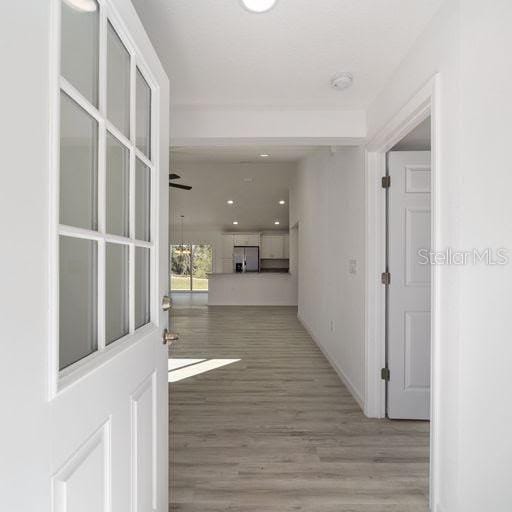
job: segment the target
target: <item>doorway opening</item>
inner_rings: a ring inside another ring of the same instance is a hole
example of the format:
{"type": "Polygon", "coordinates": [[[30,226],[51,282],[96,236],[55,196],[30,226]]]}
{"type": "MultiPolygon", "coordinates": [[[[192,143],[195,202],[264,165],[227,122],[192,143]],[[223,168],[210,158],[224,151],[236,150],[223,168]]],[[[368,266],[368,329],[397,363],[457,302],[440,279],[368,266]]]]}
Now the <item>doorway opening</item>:
{"type": "Polygon", "coordinates": [[[386,388],[386,416],[391,419],[426,420],[430,419],[430,268],[428,255],[430,251],[431,213],[430,185],[431,181],[431,120],[429,116],[395,145],[386,155],[386,178],[383,182],[386,198],[386,272],[383,277],[386,284],[386,338],[384,375],[386,388]]]}
{"type": "MultiPolygon", "coordinates": [[[[387,336],[387,302],[388,286],[383,285],[388,277],[381,275],[388,271],[387,240],[386,192],[382,178],[387,174],[387,154],[426,120],[430,117],[430,143],[431,153],[429,181],[430,192],[428,201],[430,226],[425,226],[425,212],[423,212],[423,232],[428,231],[430,235],[430,252],[439,249],[439,220],[436,206],[439,193],[436,176],[440,173],[440,156],[438,138],[439,75],[434,75],[375,137],[366,147],[366,320],[365,347],[365,387],[364,408],[366,416],[374,418],[385,418],[387,413],[387,378],[394,378],[388,365],[387,336]]],[[[410,317],[408,325],[405,321],[401,324],[411,331],[414,327],[425,335],[429,326],[430,350],[428,355],[424,353],[422,359],[430,360],[430,369],[421,366],[423,383],[430,381],[430,390],[426,407],[430,421],[429,447],[430,461],[429,493],[430,503],[435,503],[439,472],[437,467],[438,411],[439,398],[437,394],[440,367],[437,358],[439,340],[437,330],[439,315],[439,273],[434,265],[430,267],[426,278],[424,268],[420,269],[417,258],[415,265],[408,270],[410,279],[415,271],[417,279],[423,271],[423,281],[428,280],[430,293],[428,298],[430,318],[426,318],[426,308],[418,308],[422,313],[414,318],[415,324],[410,317]],[[423,324],[424,330],[418,327],[423,324]]],[[[413,245],[424,245],[425,241],[416,240],[413,245]]],[[[402,376],[402,389],[406,387],[402,376]]],[[[391,274],[391,284],[395,280],[391,274]]]]}

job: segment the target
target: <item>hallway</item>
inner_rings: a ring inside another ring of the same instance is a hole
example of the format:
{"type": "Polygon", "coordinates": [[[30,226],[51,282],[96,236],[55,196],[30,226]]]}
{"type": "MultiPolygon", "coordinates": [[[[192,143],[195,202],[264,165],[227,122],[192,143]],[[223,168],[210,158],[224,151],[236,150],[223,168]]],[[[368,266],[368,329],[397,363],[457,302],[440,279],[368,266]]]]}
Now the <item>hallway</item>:
{"type": "Polygon", "coordinates": [[[188,512],[238,511],[243,512],[308,511],[323,512],[422,512],[427,510],[428,424],[420,422],[395,422],[366,419],[335,373],[297,320],[295,308],[207,307],[179,308],[175,309],[175,325],[181,340],[173,350],[172,357],[211,358],[240,358],[241,362],[187,379],[171,385],[171,492],[174,504],[169,510],[188,512]]]}

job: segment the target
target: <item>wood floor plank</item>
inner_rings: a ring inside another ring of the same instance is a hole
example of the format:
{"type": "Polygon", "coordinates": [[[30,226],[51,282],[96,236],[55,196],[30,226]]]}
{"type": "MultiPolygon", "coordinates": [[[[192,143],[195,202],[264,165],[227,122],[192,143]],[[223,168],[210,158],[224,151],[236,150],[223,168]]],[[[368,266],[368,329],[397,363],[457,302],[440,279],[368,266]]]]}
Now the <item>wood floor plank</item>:
{"type": "Polygon", "coordinates": [[[428,486],[429,425],[425,422],[410,422],[367,419],[307,333],[298,322],[296,307],[204,307],[176,308],[174,313],[175,329],[180,333],[180,342],[171,351],[171,357],[238,359],[242,361],[170,384],[171,510],[178,512],[284,512],[290,511],[337,512],[427,512],[428,486]]]}

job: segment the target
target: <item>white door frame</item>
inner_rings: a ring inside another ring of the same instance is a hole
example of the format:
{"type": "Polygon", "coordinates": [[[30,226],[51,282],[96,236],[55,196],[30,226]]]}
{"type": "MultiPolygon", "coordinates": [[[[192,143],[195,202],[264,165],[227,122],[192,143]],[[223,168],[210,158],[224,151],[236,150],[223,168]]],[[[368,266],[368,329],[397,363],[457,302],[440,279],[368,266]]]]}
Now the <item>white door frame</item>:
{"type": "MultiPolygon", "coordinates": [[[[386,302],[385,287],[381,284],[380,276],[386,267],[386,202],[384,190],[381,186],[381,177],[386,174],[386,153],[399,141],[427,117],[431,116],[432,187],[431,192],[431,250],[439,249],[440,217],[438,209],[440,161],[439,130],[439,85],[440,77],[437,73],[414,95],[392,119],[367,145],[365,149],[366,255],[365,348],[365,373],[364,412],[370,418],[385,418],[385,382],[381,378],[380,371],[385,365],[385,312],[386,302]]],[[[439,366],[437,359],[439,353],[438,312],[439,298],[438,273],[433,265],[431,273],[431,400],[430,491],[431,503],[435,502],[433,498],[435,488],[436,462],[437,417],[439,366]]]]}

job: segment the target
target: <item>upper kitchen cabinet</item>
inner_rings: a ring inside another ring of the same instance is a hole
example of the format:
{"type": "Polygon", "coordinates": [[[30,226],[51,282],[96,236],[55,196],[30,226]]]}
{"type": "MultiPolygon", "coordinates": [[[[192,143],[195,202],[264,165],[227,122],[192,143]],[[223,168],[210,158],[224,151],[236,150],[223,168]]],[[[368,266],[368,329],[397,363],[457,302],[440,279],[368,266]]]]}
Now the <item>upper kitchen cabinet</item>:
{"type": "Polygon", "coordinates": [[[225,258],[232,258],[233,256],[234,239],[234,235],[232,234],[223,234],[222,237],[223,241],[222,252],[222,257],[225,258]]]}
{"type": "Polygon", "coordinates": [[[288,240],[288,235],[278,234],[274,234],[270,235],[262,235],[261,256],[262,259],[286,259],[289,257],[288,240]]]}
{"type": "Polygon", "coordinates": [[[234,246],[260,246],[260,233],[250,233],[248,234],[234,234],[234,246]]]}

